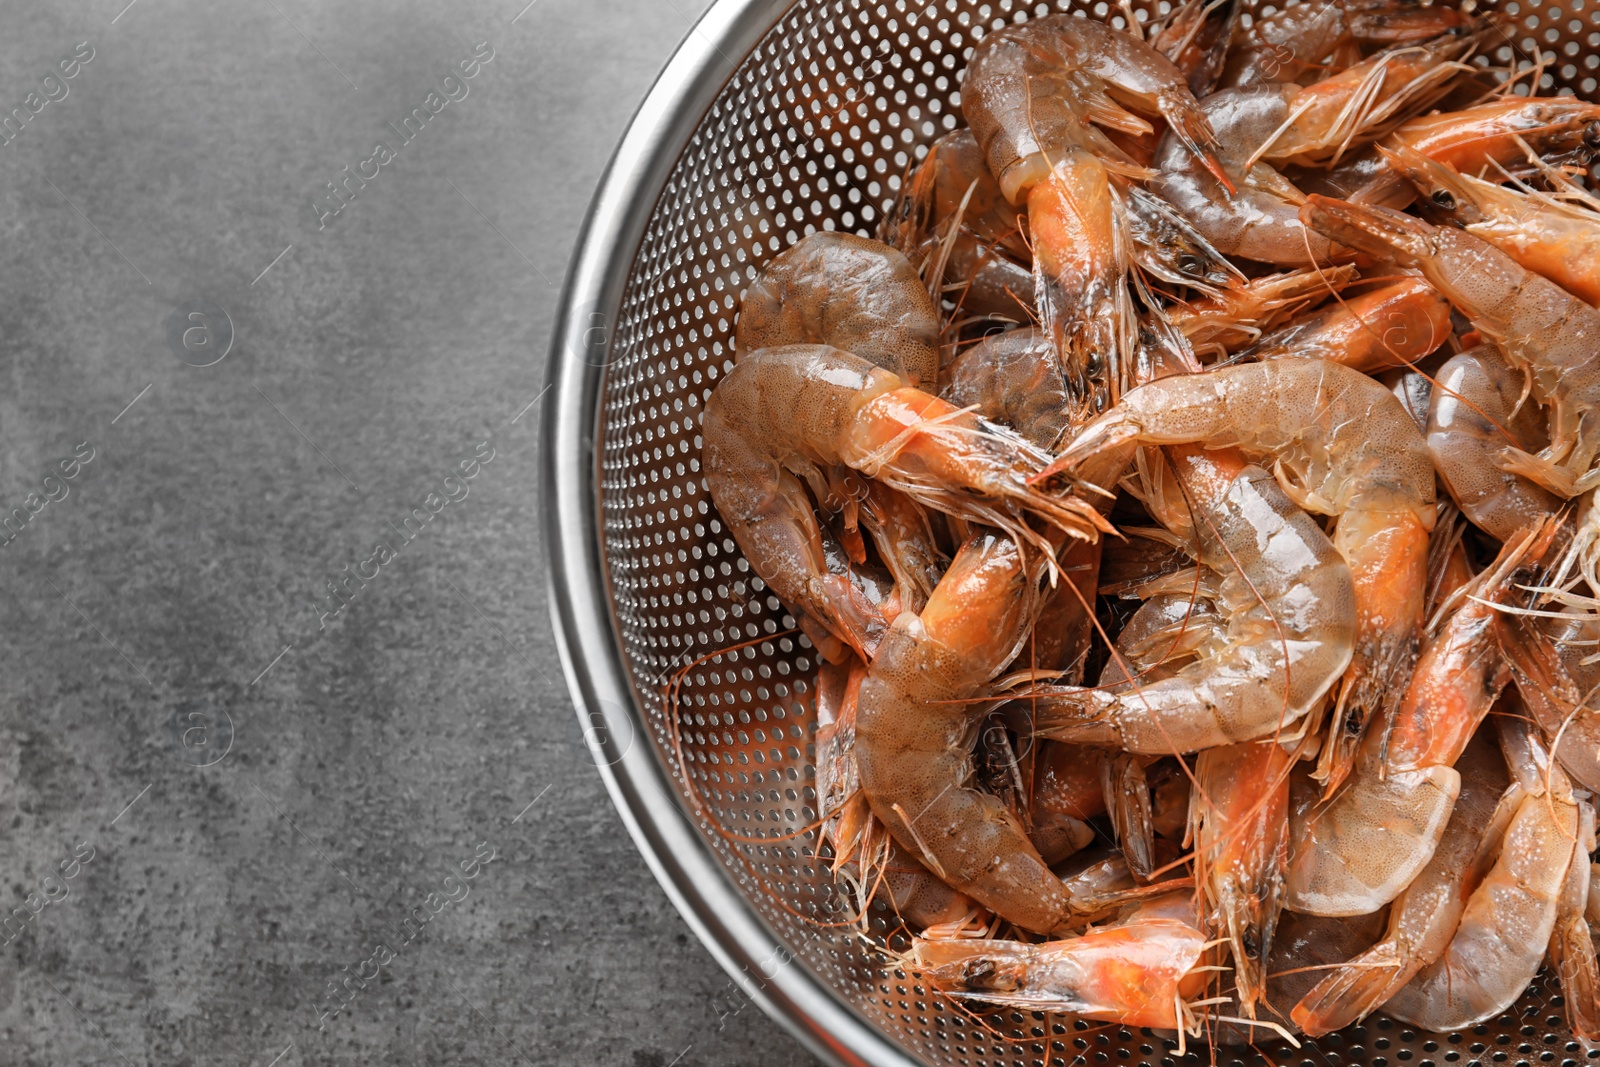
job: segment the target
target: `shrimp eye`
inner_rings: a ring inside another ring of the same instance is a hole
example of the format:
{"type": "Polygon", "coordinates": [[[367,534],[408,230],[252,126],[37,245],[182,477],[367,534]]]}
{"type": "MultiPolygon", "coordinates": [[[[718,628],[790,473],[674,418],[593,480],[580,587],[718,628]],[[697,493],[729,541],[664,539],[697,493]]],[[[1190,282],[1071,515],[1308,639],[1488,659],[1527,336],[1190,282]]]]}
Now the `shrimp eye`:
{"type": "Polygon", "coordinates": [[[1346,733],[1352,737],[1360,736],[1364,724],[1361,716],[1358,710],[1353,710],[1347,718],[1344,725],[1346,733]]]}
{"type": "Polygon", "coordinates": [[[1585,124],[1582,140],[1586,147],[1593,149],[1600,149],[1600,122],[1592,121],[1585,124]]]}
{"type": "Polygon", "coordinates": [[[1247,958],[1251,959],[1255,959],[1259,958],[1260,950],[1254,931],[1250,930],[1246,930],[1242,938],[1242,947],[1247,958]]]}
{"type": "Polygon", "coordinates": [[[1187,275],[1197,277],[1202,275],[1204,271],[1204,265],[1200,258],[1191,254],[1184,254],[1179,257],[1178,262],[1179,271],[1187,275]]]}
{"type": "Polygon", "coordinates": [[[1457,207],[1455,197],[1447,190],[1443,189],[1439,189],[1434,192],[1431,197],[1432,202],[1438,207],[1445,210],[1453,210],[1457,207]]]}

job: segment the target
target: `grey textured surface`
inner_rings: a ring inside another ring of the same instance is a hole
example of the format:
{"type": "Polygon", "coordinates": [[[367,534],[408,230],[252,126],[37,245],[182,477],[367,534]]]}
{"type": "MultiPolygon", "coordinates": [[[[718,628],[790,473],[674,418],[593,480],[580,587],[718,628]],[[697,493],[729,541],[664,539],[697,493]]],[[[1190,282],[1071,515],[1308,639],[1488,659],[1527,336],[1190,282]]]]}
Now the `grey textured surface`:
{"type": "Polygon", "coordinates": [[[740,996],[677,917],[628,841],[587,758],[555,657],[546,605],[537,485],[538,407],[551,314],[583,210],[629,115],[706,0],[396,2],[78,0],[6,7],[0,44],[0,113],[40,108],[1,153],[0,515],[32,516],[1,549],[0,914],[20,916],[0,940],[0,1064],[789,1064],[813,1061],[740,996]],[[483,41],[495,54],[407,144],[395,127],[434,90],[483,41]],[[396,154],[322,229],[313,203],[381,142],[396,154]],[[235,334],[225,359],[200,368],[227,333],[221,321],[182,320],[195,352],[169,343],[167,319],[203,300],[227,313],[235,334]],[[324,583],[377,569],[336,617],[324,583]],[[86,40],[95,54],[64,84],[41,79],[86,40]],[[329,981],[379,972],[334,1016],[329,981]],[[71,480],[43,480],[83,442],[94,456],[71,480]],[[471,480],[443,481],[464,459],[493,453],[471,480]],[[408,543],[398,529],[415,507],[431,518],[408,543]],[[494,852],[468,881],[459,865],[494,852]]]}

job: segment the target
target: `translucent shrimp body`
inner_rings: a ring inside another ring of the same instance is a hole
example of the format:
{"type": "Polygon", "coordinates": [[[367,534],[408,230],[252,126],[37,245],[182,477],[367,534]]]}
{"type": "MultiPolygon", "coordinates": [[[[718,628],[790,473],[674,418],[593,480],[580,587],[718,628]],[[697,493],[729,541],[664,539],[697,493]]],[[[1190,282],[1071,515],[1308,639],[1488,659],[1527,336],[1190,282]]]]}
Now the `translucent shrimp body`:
{"type": "Polygon", "coordinates": [[[810,234],[770,261],[744,294],[735,336],[736,359],[765,348],[799,344],[823,344],[851,352],[894,374],[912,386],[934,389],[939,369],[939,313],[914,267],[901,252],[879,242],[846,233],[820,231],[810,234]]]}
{"type": "MultiPolygon", "coordinates": [[[[1194,503],[1199,562],[1219,576],[1217,603],[1225,622],[1226,642],[1165,678],[1142,683],[1124,692],[1041,686],[1028,701],[1042,735],[1152,754],[1188,752],[1289,731],[1316,705],[1349,664],[1355,624],[1355,606],[1348,565],[1316,523],[1290,500],[1270,474],[1224,453],[1219,457],[1196,449],[1177,457],[1178,476],[1194,503]]],[[[1206,377],[1198,375],[1161,381],[1188,381],[1206,377]]]]}
{"type": "Polygon", "coordinates": [[[1370,374],[1413,363],[1434,352],[1451,334],[1450,304],[1422,279],[1407,277],[1370,291],[1331,304],[1317,312],[1283,326],[1240,353],[1240,359],[1261,361],[1281,358],[1324,359],[1370,374]]]}
{"type": "Polygon", "coordinates": [[[1295,1004],[1291,1014],[1296,1024],[1311,1037],[1320,1036],[1359,1021],[1406,985],[1417,972],[1444,953],[1470,895],[1493,861],[1493,853],[1481,848],[1485,837],[1497,841],[1516,806],[1499,804],[1510,781],[1503,759],[1490,741],[1479,739],[1471,743],[1456,765],[1461,777],[1460,791],[1442,839],[1426,867],[1392,904],[1385,937],[1370,949],[1349,961],[1349,966],[1329,972],[1295,1004]]]}
{"type": "Polygon", "coordinates": [[[1343,243],[1377,256],[1416,266],[1486,338],[1496,342],[1513,365],[1528,372],[1533,396],[1548,410],[1551,445],[1535,457],[1518,457],[1517,472],[1536,478],[1547,488],[1569,497],[1590,488],[1597,478],[1589,475],[1600,450],[1600,361],[1593,358],[1600,339],[1600,312],[1549,280],[1521,266],[1512,257],[1478,237],[1454,227],[1438,227],[1396,211],[1312,196],[1302,211],[1308,223],[1343,243]]]}
{"type": "Polygon", "coordinates": [[[1025,214],[1005,200],[970,130],[962,128],[936,140],[899,201],[899,210],[885,219],[882,236],[920,265],[929,288],[940,287],[966,316],[1001,317],[1024,322],[1031,311],[1033,296],[1031,253],[1024,237],[1025,214]]]}
{"type": "Polygon", "coordinates": [[[1535,547],[1533,530],[1504,548],[1496,564],[1477,578],[1426,645],[1401,702],[1365,738],[1349,781],[1324,805],[1294,814],[1287,905],[1297,911],[1326,915],[1352,915],[1374,911],[1395,898],[1432,859],[1460,791],[1461,775],[1454,766],[1508,681],[1508,672],[1495,647],[1494,619],[1514,585],[1514,576],[1535,547]]]}
{"type": "MultiPolygon", "coordinates": [[[[1339,517],[1333,541],[1350,569],[1359,614],[1354,655],[1341,698],[1347,726],[1335,732],[1327,767],[1332,778],[1340,778],[1369,717],[1388,701],[1397,700],[1412,667],[1421,623],[1429,533],[1434,523],[1434,479],[1431,461],[1414,422],[1390,391],[1359,372],[1318,360],[1277,360],[1267,363],[1222,367],[1206,373],[1160,379],[1130,392],[1117,407],[1082,433],[1059,458],[1055,467],[1067,466],[1096,451],[1122,443],[1234,446],[1250,455],[1270,458],[1280,481],[1302,507],[1339,517]]],[[[1291,626],[1296,613],[1284,605],[1279,625],[1291,626]]],[[[1231,562],[1221,559],[1211,566],[1225,570],[1231,562]]],[[[1304,680],[1300,667],[1294,668],[1296,684],[1304,680]]]]}
{"type": "MultiPolygon", "coordinates": [[[[1600,105],[1570,97],[1524,97],[1512,95],[1462,110],[1431,114],[1406,121],[1385,140],[1388,145],[1406,145],[1421,154],[1464,173],[1476,173],[1500,166],[1515,166],[1525,159],[1524,143],[1545,158],[1591,152],[1600,145],[1600,105]]],[[[1375,145],[1348,158],[1330,171],[1299,176],[1303,191],[1400,209],[1411,203],[1416,189],[1390,167],[1375,145]]]]}
{"type": "Polygon", "coordinates": [[[1067,387],[1048,337],[1040,329],[1024,328],[988,336],[962,354],[947,367],[941,396],[958,407],[974,409],[977,414],[1010,426],[1037,447],[1049,450],[1058,443],[1070,428],[1067,412],[1070,400],[1067,387]]]}
{"type": "Polygon", "coordinates": [[[739,360],[707,400],[702,427],[707,486],[725,524],[754,569],[799,616],[867,658],[885,629],[882,616],[844,575],[830,573],[806,484],[825,495],[822,472],[841,465],[853,468],[923,503],[991,525],[1016,526],[1014,505],[1037,509],[1062,528],[1088,539],[1103,521],[1089,504],[1047,496],[1026,486],[1026,478],[1043,466],[1044,457],[1014,435],[905,384],[902,379],[860,357],[825,346],[799,345],[758,351],[739,360]]]}
{"type": "Polygon", "coordinates": [[[985,534],[965,544],[921,614],[902,613],[884,637],[860,691],[856,741],[862,788],[873,810],[898,843],[952,887],[1024,929],[1046,933],[1065,925],[1073,912],[1070,894],[1041,858],[1020,821],[998,798],[971,787],[971,737],[987,709],[974,700],[1017,652],[1028,632],[1035,594],[1020,551],[1009,539],[985,534]]]}
{"type": "Polygon", "coordinates": [[[1082,147],[1115,164],[1132,162],[1090,124],[1097,124],[1139,137],[1154,130],[1145,117],[1162,116],[1190,151],[1202,157],[1215,150],[1216,139],[1179,69],[1145,42],[1093,20],[1058,14],[1003,28],[985,37],[975,49],[963,83],[963,111],[1007,200],[1020,206],[1034,186],[1046,181],[1070,147],[1082,147]]]}
{"type": "Polygon", "coordinates": [[[1149,182],[1150,189],[1165,200],[1214,247],[1225,254],[1262,263],[1295,266],[1325,261],[1333,254],[1333,243],[1302,224],[1297,213],[1302,194],[1277,170],[1265,161],[1250,165],[1253,151],[1289,118],[1288,88],[1273,85],[1216,92],[1200,105],[1220,141],[1215,155],[1237,191],[1230,195],[1216,175],[1198,162],[1180,138],[1170,132],[1159,142],[1151,168],[1158,173],[1149,182]]]}
{"type": "Polygon", "coordinates": [[[1596,812],[1591,800],[1579,798],[1578,803],[1579,840],[1563,887],[1555,926],[1548,949],[1548,962],[1557,975],[1561,987],[1567,1021],[1576,1036],[1590,1042],[1600,1037],[1600,961],[1586,914],[1589,895],[1591,866],[1588,859],[1596,844],[1596,812]]]}
{"type": "Polygon", "coordinates": [[[1501,249],[1524,267],[1550,279],[1591,305],[1600,304],[1600,214],[1540,195],[1534,195],[1467,175],[1402,144],[1391,150],[1379,149],[1391,167],[1415,185],[1433,208],[1446,213],[1469,232],[1501,249]]]}
{"type": "Polygon", "coordinates": [[[1293,757],[1272,739],[1209,749],[1196,758],[1194,772],[1196,784],[1191,800],[1197,867],[1212,929],[1229,940],[1242,1010],[1255,1018],[1257,1000],[1266,995],[1266,966],[1283,901],[1289,850],[1289,778],[1293,757]]]}
{"type": "Polygon", "coordinates": [[[1379,135],[1398,109],[1413,107],[1443,86],[1454,71],[1453,59],[1469,48],[1467,39],[1446,38],[1429,45],[1374,59],[1308,89],[1289,82],[1226,90],[1209,96],[1201,106],[1220,143],[1215,156],[1236,191],[1230,193],[1216,174],[1198,163],[1174,131],[1162,138],[1151,167],[1159,173],[1150,181],[1150,189],[1168,201],[1207,241],[1224,253],[1264,263],[1292,266],[1327,260],[1337,249],[1324,235],[1306,229],[1297,214],[1303,195],[1276,167],[1284,162],[1318,161],[1360,139],[1379,135]]]}
{"type": "Polygon", "coordinates": [[[1230,58],[1223,76],[1224,86],[1240,87],[1266,83],[1293,82],[1324,69],[1321,60],[1355,45],[1391,45],[1425,40],[1464,23],[1461,12],[1438,5],[1426,6],[1414,0],[1336,0],[1302,7],[1295,4],[1256,20],[1230,58]]]}
{"type": "MultiPolygon", "coordinates": [[[[1471,895],[1445,952],[1388,1001],[1384,1010],[1398,1020],[1426,1029],[1445,1032],[1473,1026],[1505,1011],[1534,979],[1555,927],[1563,891],[1579,837],[1579,811],[1564,772],[1548,764],[1548,756],[1534,738],[1512,726],[1513,740],[1502,747],[1523,795],[1501,841],[1495,863],[1471,895]]],[[[1513,719],[1499,722],[1503,735],[1513,719]]]]}
{"type": "Polygon", "coordinates": [[[1478,527],[1502,542],[1557,511],[1562,499],[1527,479],[1503,468],[1499,461],[1508,448],[1533,453],[1543,446],[1546,437],[1543,416],[1536,405],[1522,403],[1524,380],[1491,345],[1480,345],[1451,357],[1434,375],[1438,385],[1433,391],[1428,411],[1427,445],[1442,480],[1459,509],[1478,527]]]}
{"type": "Polygon", "coordinates": [[[1079,937],[1036,944],[1002,940],[916,941],[910,962],[926,981],[950,994],[1028,1010],[1060,1012],[1137,1027],[1172,1029],[1188,1028],[1189,1020],[1181,1017],[1182,1001],[1198,994],[1205,976],[1195,972],[1207,941],[1192,917],[1192,906],[1184,893],[1153,900],[1116,924],[1099,927],[1079,937]]]}

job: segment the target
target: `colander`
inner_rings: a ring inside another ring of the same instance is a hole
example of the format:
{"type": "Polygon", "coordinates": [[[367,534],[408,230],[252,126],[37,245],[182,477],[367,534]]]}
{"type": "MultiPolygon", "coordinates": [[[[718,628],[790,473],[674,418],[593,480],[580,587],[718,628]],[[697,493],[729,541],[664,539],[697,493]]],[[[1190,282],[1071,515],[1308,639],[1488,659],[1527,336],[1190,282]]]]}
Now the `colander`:
{"type": "MultiPolygon", "coordinates": [[[[806,825],[816,817],[811,738],[815,656],[777,600],[752,573],[712,507],[700,471],[699,419],[706,398],[730,365],[738,296],[768,259],[814,228],[871,233],[907,170],[937,137],[960,125],[959,79],[973,44],[994,27],[1054,12],[1077,12],[1122,25],[1124,9],[1086,0],[717,0],[691,32],[640,108],[597,193],[573,263],[552,347],[545,420],[546,529],[555,627],[586,743],[626,827],[674,904],[731,977],[729,989],[706,1004],[706,1030],[753,1001],[821,1057],[838,1064],[1038,1067],[1087,1061],[1168,1065],[1178,1058],[1171,1044],[1147,1033],[1007,1011],[974,1017],[899,972],[841,920],[839,899],[806,825]],[[673,741],[670,714],[678,717],[682,760],[673,741]],[[704,808],[690,803],[685,782],[693,782],[704,808]],[[671,680],[680,683],[676,703],[663,695],[671,680]]],[[[1216,1050],[1222,1065],[1296,1065],[1580,1062],[1600,1056],[1564,1033],[1557,993],[1541,979],[1508,1013],[1467,1033],[1421,1034],[1381,1016],[1302,1048],[1270,1045],[1271,1062],[1250,1051],[1216,1050]]],[[[1491,58],[1499,66],[1547,60],[1542,90],[1594,95],[1600,59],[1600,2],[1563,0],[1536,7],[1504,0],[1509,35],[1491,58]]],[[[1168,0],[1130,0],[1141,21],[1166,13],[1168,0]]],[[[872,924],[880,946],[888,928],[881,915],[872,924]]]]}

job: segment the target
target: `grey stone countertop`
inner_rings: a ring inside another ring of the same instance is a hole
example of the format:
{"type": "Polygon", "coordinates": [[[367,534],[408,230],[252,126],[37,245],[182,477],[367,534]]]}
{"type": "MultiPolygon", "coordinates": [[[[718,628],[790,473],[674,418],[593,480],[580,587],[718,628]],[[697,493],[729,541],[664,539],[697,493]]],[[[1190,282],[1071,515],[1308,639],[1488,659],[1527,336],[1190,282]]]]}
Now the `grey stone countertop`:
{"type": "Polygon", "coordinates": [[[0,304],[0,686],[0,1065],[616,1064],[637,1067],[813,1063],[776,1024],[737,999],[636,855],[585,753],[550,634],[538,488],[539,394],[553,312],[582,214],[630,115],[707,0],[362,0],[66,0],[0,9],[0,218],[5,226],[0,304]]]}

